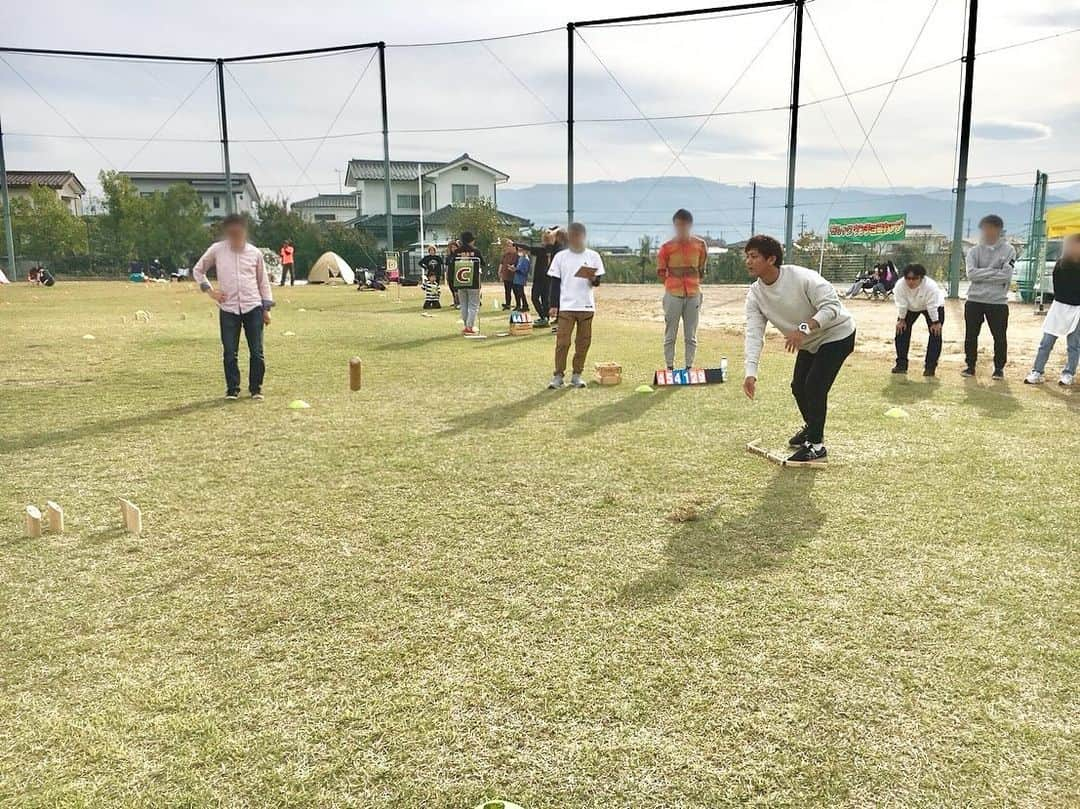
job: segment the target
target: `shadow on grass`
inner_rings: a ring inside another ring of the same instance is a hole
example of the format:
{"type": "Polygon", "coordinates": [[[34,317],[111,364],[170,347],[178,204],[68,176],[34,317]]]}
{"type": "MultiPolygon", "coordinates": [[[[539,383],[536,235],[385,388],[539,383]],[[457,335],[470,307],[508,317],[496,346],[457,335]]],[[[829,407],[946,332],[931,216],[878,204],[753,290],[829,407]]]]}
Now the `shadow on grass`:
{"type": "Polygon", "coordinates": [[[1073,389],[1048,382],[1036,387],[1046,395],[1053,399],[1060,401],[1071,410],[1080,410],[1080,392],[1073,392],[1073,389]]]}
{"type": "Polygon", "coordinates": [[[717,504],[700,513],[689,515],[669,540],[664,551],[666,563],[623,587],[618,596],[619,600],[631,606],[647,606],[673,598],[694,579],[736,579],[755,575],[784,562],[793,550],[810,540],[820,529],[824,518],[813,498],[816,475],[828,474],[827,470],[779,469],[763,488],[761,501],[747,514],[724,517],[722,504],[717,504]]]}
{"type": "Polygon", "coordinates": [[[444,333],[402,341],[392,342],[385,342],[372,348],[376,351],[386,351],[409,350],[424,347],[433,343],[446,342],[455,340],[464,342],[465,340],[459,329],[446,333],[444,333]]]}
{"type": "MultiPolygon", "coordinates": [[[[224,406],[227,402],[222,398],[214,398],[154,411],[143,411],[127,416],[86,423],[68,429],[50,430],[45,432],[31,433],[8,439],[0,439],[0,454],[36,449],[41,447],[78,441],[84,439],[104,436],[134,428],[143,427],[168,419],[178,418],[224,406]]],[[[236,403],[228,403],[235,407],[236,403]]]]}
{"type": "Polygon", "coordinates": [[[891,375],[889,383],[882,390],[882,397],[891,404],[914,404],[933,397],[940,387],[940,383],[936,377],[922,378],[922,382],[909,379],[904,375],[891,375]]]}
{"type": "Polygon", "coordinates": [[[442,436],[465,433],[471,430],[480,431],[492,431],[506,428],[511,426],[521,419],[537,411],[537,409],[553,402],[568,391],[555,391],[542,388],[535,393],[516,402],[500,403],[450,419],[447,427],[438,434],[442,436]]]}
{"type": "Polygon", "coordinates": [[[991,382],[989,386],[984,386],[970,378],[964,380],[965,394],[965,403],[982,411],[983,415],[992,418],[1008,418],[1022,408],[1020,402],[1016,400],[1007,382],[991,382]]]}
{"type": "Polygon", "coordinates": [[[605,427],[633,422],[674,393],[676,388],[666,387],[649,394],[639,394],[635,392],[580,414],[576,419],[577,423],[568,433],[573,438],[592,434],[605,427]]]}

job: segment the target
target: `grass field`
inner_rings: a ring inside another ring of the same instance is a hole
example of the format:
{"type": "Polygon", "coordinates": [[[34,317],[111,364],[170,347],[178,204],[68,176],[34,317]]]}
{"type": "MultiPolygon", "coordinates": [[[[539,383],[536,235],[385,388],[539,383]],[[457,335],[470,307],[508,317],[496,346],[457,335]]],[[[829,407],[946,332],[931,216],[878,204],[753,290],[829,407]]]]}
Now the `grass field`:
{"type": "MultiPolygon", "coordinates": [[[[617,290],[604,289],[590,360],[619,360],[628,379],[619,387],[548,392],[553,337],[461,340],[451,309],[422,319],[414,289],[401,299],[338,288],[294,288],[283,293],[267,338],[267,401],[224,402],[215,314],[208,299],[186,288],[64,282],[49,290],[0,288],[0,805],[45,807],[164,806],[473,807],[486,798],[512,799],[528,809],[760,806],[1068,807],[1080,804],[1077,516],[1080,393],[979,379],[965,383],[951,366],[937,383],[890,378],[888,358],[859,349],[841,376],[831,402],[828,470],[782,470],[743,452],[754,437],[779,447],[799,424],[787,386],[791,361],[770,338],[755,404],[734,385],[634,394],[659,361],[660,325],[619,307],[617,290]],[[23,506],[49,499],[65,506],[68,532],[34,541],[20,537],[23,506]],[[140,504],[146,531],[138,538],[120,531],[117,495],[140,504]],[[347,358],[364,357],[364,389],[347,391],[347,358]],[[295,398],[312,403],[305,412],[285,408],[295,398]],[[884,418],[898,404],[911,419],[884,418]]],[[[726,354],[741,377],[741,336],[721,327],[702,334],[702,360],[726,354]]],[[[487,309],[486,332],[503,319],[487,309]]]]}

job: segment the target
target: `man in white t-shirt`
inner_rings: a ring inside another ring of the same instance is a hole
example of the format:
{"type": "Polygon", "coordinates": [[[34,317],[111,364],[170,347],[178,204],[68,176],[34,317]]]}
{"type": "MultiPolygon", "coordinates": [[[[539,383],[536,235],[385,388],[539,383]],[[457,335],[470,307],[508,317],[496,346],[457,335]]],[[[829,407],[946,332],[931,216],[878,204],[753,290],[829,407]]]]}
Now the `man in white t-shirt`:
{"type": "Polygon", "coordinates": [[[595,308],[593,288],[599,285],[605,270],[599,254],[586,246],[586,228],[576,221],[567,228],[568,248],[553,256],[548,272],[550,281],[549,296],[551,317],[557,317],[557,333],[554,375],[548,387],[552,389],[562,388],[572,335],[576,327],[572,367],[571,387],[586,388],[582,375],[592,336],[592,324],[595,308]]]}

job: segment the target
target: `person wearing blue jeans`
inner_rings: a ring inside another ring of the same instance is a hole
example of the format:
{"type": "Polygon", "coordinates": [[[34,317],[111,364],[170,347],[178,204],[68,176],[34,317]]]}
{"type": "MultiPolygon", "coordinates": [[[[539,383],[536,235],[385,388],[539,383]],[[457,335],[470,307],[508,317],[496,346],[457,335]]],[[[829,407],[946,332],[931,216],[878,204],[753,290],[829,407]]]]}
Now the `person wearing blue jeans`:
{"type": "Polygon", "coordinates": [[[223,362],[228,392],[237,396],[241,387],[241,379],[238,360],[240,333],[243,329],[249,354],[248,389],[253,397],[261,397],[261,390],[265,373],[265,361],[263,347],[264,309],[260,306],[242,314],[219,310],[220,331],[223,348],[223,362]]]}
{"type": "Polygon", "coordinates": [[[210,247],[193,267],[192,275],[201,288],[219,307],[219,322],[226,382],[226,398],[233,401],[239,398],[241,382],[238,360],[240,332],[244,331],[250,354],[248,388],[253,400],[263,400],[262,388],[265,372],[263,345],[264,327],[271,322],[270,310],[273,305],[272,291],[261,251],[247,241],[247,223],[243,215],[232,213],[222,220],[223,239],[210,247]],[[208,270],[216,270],[217,288],[209,281],[208,270]]]}
{"type": "Polygon", "coordinates": [[[1058,338],[1064,336],[1067,342],[1067,360],[1059,381],[1061,386],[1072,386],[1080,359],[1080,234],[1066,238],[1062,257],[1057,263],[1053,271],[1053,281],[1054,299],[1043,325],[1044,332],[1031,373],[1024,380],[1026,384],[1041,384],[1049,356],[1058,338]]]}

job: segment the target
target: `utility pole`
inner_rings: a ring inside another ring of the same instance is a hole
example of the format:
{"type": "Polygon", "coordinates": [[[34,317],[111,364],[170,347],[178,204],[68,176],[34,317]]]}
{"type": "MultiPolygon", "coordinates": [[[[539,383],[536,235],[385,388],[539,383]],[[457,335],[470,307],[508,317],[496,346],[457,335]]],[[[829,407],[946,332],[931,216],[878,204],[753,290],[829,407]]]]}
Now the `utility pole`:
{"type": "Polygon", "coordinates": [[[799,236],[806,232],[806,217],[805,212],[800,215],[800,225],[799,236]]]}
{"type": "Polygon", "coordinates": [[[958,298],[961,268],[964,262],[962,239],[965,219],[966,191],[971,130],[978,15],[978,0],[968,0],[967,43],[964,61],[964,83],[959,144],[958,173],[956,189],[956,200],[954,216],[954,230],[950,261],[949,280],[949,298],[958,298]]]}
{"type": "Polygon", "coordinates": [[[233,191],[227,124],[226,100],[224,78],[224,61],[219,58],[216,62],[218,84],[221,142],[222,146],[226,193],[226,213],[231,214],[235,212],[235,202],[233,191]]]}
{"type": "Polygon", "coordinates": [[[4,151],[2,124],[0,124],[0,203],[3,207],[3,222],[6,244],[6,250],[10,280],[16,280],[15,252],[14,245],[10,202],[4,151]]]}
{"type": "Polygon", "coordinates": [[[757,193],[757,185],[756,181],[752,181],[752,206],[751,221],[750,234],[751,236],[755,235],[756,229],[756,215],[757,193]]]}
{"type": "Polygon", "coordinates": [[[787,191],[785,225],[785,250],[790,252],[793,244],[793,229],[798,133],[799,100],[802,60],[803,25],[805,0],[795,0],[795,19],[789,129],[787,191]]]}

